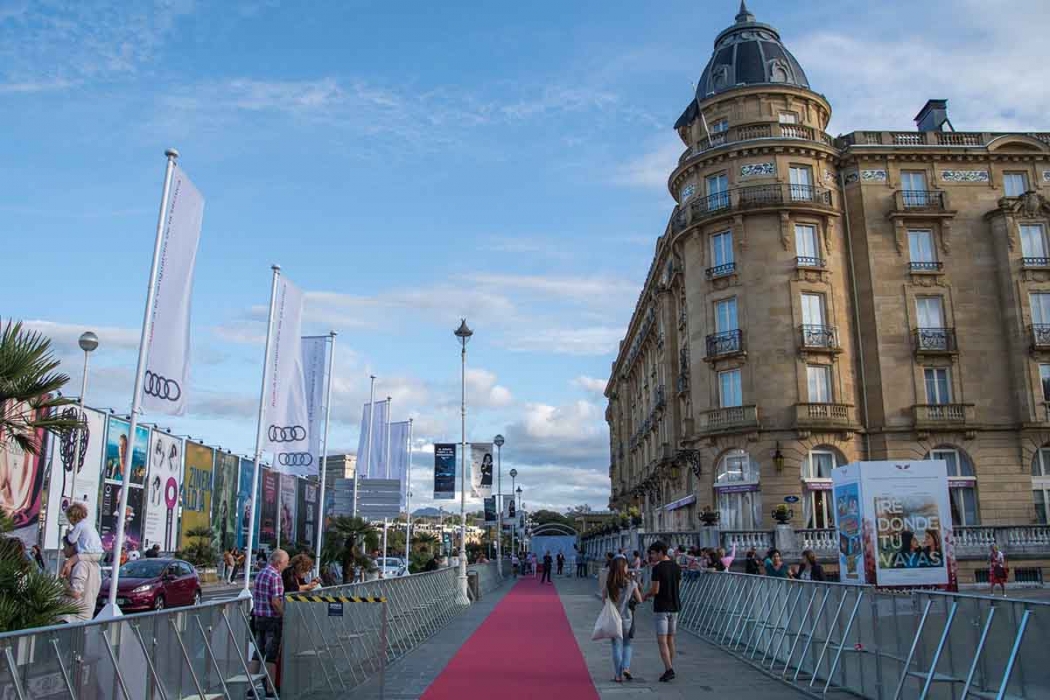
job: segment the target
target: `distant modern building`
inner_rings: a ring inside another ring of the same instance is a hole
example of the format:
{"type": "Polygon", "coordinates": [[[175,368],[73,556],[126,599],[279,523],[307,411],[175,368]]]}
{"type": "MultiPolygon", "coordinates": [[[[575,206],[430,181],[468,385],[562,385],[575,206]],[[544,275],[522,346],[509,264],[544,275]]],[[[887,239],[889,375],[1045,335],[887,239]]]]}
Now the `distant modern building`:
{"type": "MultiPolygon", "coordinates": [[[[827,97],[815,91],[774,27],[758,22],[743,4],[734,24],[719,34],[694,96],[674,126],[685,148],[667,184],[676,201],[612,369],[606,392],[612,456],[610,508],[638,505],[650,530],[697,529],[703,506],[719,511],[721,530],[772,530],[771,509],[788,501],[796,528],[830,528],[830,472],[834,466],[857,460],[942,458],[949,465],[953,516],[956,526],[1046,524],[1050,482],[1050,133],[955,132],[944,100],[929,100],[916,117],[916,131],[863,130],[833,138],[825,132],[833,110],[827,97]]],[[[1016,527],[1008,538],[1027,537],[1016,527]]]]}

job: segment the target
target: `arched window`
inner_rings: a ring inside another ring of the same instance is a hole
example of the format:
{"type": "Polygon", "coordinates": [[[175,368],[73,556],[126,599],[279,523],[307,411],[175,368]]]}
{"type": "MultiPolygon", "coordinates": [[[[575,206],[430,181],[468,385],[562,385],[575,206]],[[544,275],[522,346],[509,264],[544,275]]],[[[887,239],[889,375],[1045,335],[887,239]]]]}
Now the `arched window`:
{"type": "Polygon", "coordinates": [[[947,466],[953,525],[960,526],[974,526],[979,524],[976,491],[976,479],[973,463],[965,452],[951,445],[941,445],[936,447],[927,454],[926,459],[945,461],[947,466]]]}
{"type": "Polygon", "coordinates": [[[1050,445],[1046,445],[1035,452],[1031,466],[1033,495],[1037,519],[1039,523],[1046,524],[1050,523],[1050,445]]]}
{"type": "Polygon", "coordinates": [[[844,458],[839,451],[829,446],[823,445],[814,448],[808,452],[802,464],[803,498],[804,520],[806,528],[834,528],[834,517],[831,507],[831,473],[834,468],[845,463],[844,458]]]}
{"type": "Polygon", "coordinates": [[[726,530],[749,530],[758,529],[761,523],[760,473],[759,464],[752,460],[744,450],[732,450],[723,456],[717,466],[714,488],[720,514],[720,527],[726,530]]]}

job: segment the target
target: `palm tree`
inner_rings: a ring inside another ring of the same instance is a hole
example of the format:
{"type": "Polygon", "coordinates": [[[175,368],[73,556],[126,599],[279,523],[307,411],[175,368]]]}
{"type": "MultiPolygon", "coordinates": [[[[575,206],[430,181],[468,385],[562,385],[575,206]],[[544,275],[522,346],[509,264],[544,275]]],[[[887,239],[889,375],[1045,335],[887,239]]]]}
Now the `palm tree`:
{"type": "Polygon", "coordinates": [[[214,566],[218,560],[218,553],[215,547],[215,532],[209,525],[203,525],[192,528],[185,533],[186,537],[193,540],[179,553],[179,557],[188,561],[198,567],[207,567],[214,566]]]}
{"type": "Polygon", "coordinates": [[[439,539],[431,533],[422,532],[424,533],[413,534],[413,542],[414,548],[421,549],[426,549],[428,552],[431,551],[440,544],[439,539]]]}
{"type": "Polygon", "coordinates": [[[376,536],[375,528],[359,517],[340,516],[333,518],[325,530],[319,565],[324,565],[339,562],[343,572],[343,584],[352,582],[354,569],[360,568],[366,571],[372,571],[374,566],[361,547],[367,548],[376,536]]]}
{"type": "Polygon", "coordinates": [[[7,516],[0,514],[0,633],[60,623],[63,616],[79,613],[79,607],[66,595],[64,583],[48,572],[39,570],[25,555],[25,546],[20,540],[2,535],[13,529],[13,522],[7,516]]]}
{"type": "Polygon", "coordinates": [[[69,380],[68,376],[56,371],[59,365],[52,352],[50,339],[35,331],[24,330],[21,322],[8,322],[0,331],[0,446],[11,440],[30,454],[37,454],[40,446],[36,431],[43,429],[53,433],[60,433],[75,429],[80,425],[77,418],[61,417],[55,409],[72,403],[71,399],[58,397],[58,393],[69,380]]]}

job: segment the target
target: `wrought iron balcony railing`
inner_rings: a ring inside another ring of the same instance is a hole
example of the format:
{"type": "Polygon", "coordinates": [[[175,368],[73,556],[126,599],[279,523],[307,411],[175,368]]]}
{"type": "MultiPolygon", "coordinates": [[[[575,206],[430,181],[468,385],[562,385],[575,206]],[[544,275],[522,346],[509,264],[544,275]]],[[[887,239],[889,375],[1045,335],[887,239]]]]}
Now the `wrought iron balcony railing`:
{"type": "Polygon", "coordinates": [[[1050,348],[1050,324],[1034,324],[1031,326],[1032,338],[1032,344],[1034,348],[1041,349],[1045,349],[1050,348]]]}
{"type": "Polygon", "coordinates": [[[953,328],[919,328],[914,331],[916,353],[953,353],[957,351],[955,332],[953,328]]]}
{"type": "Polygon", "coordinates": [[[803,324],[800,328],[802,347],[808,349],[825,349],[829,350],[838,348],[837,332],[834,327],[822,325],[815,325],[803,324]]]}
{"type": "Polygon", "coordinates": [[[707,344],[707,357],[712,358],[740,353],[744,350],[743,336],[741,330],[738,329],[729,331],[708,335],[706,340],[707,344]]]}
{"type": "Polygon", "coordinates": [[[798,256],[796,259],[796,268],[825,268],[825,262],[821,257],[798,256]]]}
{"type": "Polygon", "coordinates": [[[913,261],[909,263],[909,270],[913,272],[935,272],[943,270],[943,263],[939,261],[913,261]]]}
{"type": "Polygon", "coordinates": [[[1028,268],[1033,268],[1050,267],[1050,258],[1046,257],[1025,257],[1021,259],[1023,267],[1028,268]]]}
{"type": "Polygon", "coordinates": [[[919,190],[901,190],[900,194],[903,207],[909,209],[943,209],[943,192],[939,191],[919,190]]]}
{"type": "Polygon", "coordinates": [[[692,224],[733,211],[785,207],[799,207],[809,209],[829,210],[833,207],[831,190],[813,185],[796,185],[784,183],[775,183],[736,188],[692,199],[687,206],[683,205],[672,217],[672,227],[674,231],[679,231],[692,224]]]}
{"type": "Polygon", "coordinates": [[[727,276],[736,272],[736,264],[735,261],[712,267],[706,269],[706,277],[709,279],[713,279],[727,276]]]}

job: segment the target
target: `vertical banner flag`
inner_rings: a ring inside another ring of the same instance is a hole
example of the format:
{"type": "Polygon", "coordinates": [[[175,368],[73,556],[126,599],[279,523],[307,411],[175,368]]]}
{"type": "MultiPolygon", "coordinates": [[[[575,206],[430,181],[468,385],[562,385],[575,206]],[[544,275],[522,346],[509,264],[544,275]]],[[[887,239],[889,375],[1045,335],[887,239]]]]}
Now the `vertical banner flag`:
{"type": "Polygon", "coordinates": [[[296,540],[296,522],[295,518],[297,493],[297,478],[293,475],[282,473],[280,479],[279,514],[280,538],[281,546],[293,550],[296,540]]]}
{"type": "MultiPolygon", "coordinates": [[[[248,533],[253,525],[259,502],[251,492],[254,468],[253,460],[241,457],[240,461],[236,517],[237,521],[235,545],[239,550],[246,546],[248,533]]],[[[257,536],[255,542],[259,541],[257,536]]]]}
{"type": "MultiPolygon", "coordinates": [[[[48,494],[44,544],[45,549],[56,549],[68,523],[64,514],[71,502],[77,501],[87,505],[89,522],[97,522],[99,485],[101,475],[107,418],[106,414],[85,407],[83,428],[52,441],[52,456],[50,482],[48,494]],[[78,453],[76,443],[78,439],[80,443],[78,453]]],[[[79,408],[68,407],[63,409],[63,415],[72,408],[74,418],[79,413],[79,408]]],[[[6,456],[0,456],[1,463],[6,456]]]]}
{"type": "Polygon", "coordinates": [[[308,419],[302,360],[301,333],[302,292],[283,276],[279,281],[274,312],[270,365],[266,369],[266,383],[264,411],[265,438],[263,449],[277,454],[276,467],[278,471],[290,474],[299,468],[290,465],[309,456],[308,419]],[[281,460],[280,455],[292,455],[281,460]]]}
{"type": "Polygon", "coordinates": [[[190,354],[190,311],[195,262],[202,223],[204,199],[181,169],[176,166],[173,170],[168,206],[164,214],[162,238],[160,244],[154,300],[149,312],[152,319],[151,333],[147,340],[147,365],[143,385],[142,407],[148,411],[177,415],[185,414],[190,354]]]}
{"type": "Polygon", "coordinates": [[[434,469],[434,500],[451,500],[455,498],[456,452],[457,444],[434,444],[434,451],[435,464],[434,469]]]}
{"type": "Polygon", "coordinates": [[[214,449],[188,440],[185,444],[185,471],[182,494],[182,511],[180,548],[186,548],[196,539],[188,534],[192,531],[199,528],[207,528],[211,526],[210,520],[212,497],[212,479],[215,457],[214,449]]]}
{"type": "Polygon", "coordinates": [[[260,529],[259,540],[260,544],[274,545],[276,541],[276,526],[278,514],[279,474],[270,469],[260,469],[260,476],[262,503],[260,510],[260,529]]]}
{"type": "Polygon", "coordinates": [[[178,547],[177,535],[178,527],[178,507],[183,479],[183,466],[184,448],[183,439],[155,428],[151,434],[146,488],[147,492],[147,505],[143,530],[144,550],[158,543],[163,552],[174,552],[178,547]]]}
{"type": "Polygon", "coordinates": [[[369,403],[364,404],[362,414],[361,428],[359,436],[358,454],[358,467],[363,478],[385,478],[385,467],[387,440],[387,424],[389,419],[388,410],[389,405],[387,401],[375,402],[375,408],[371,415],[372,429],[370,444],[368,440],[369,420],[369,403]],[[367,452],[367,465],[362,461],[367,452]]]}
{"type": "Polygon", "coordinates": [[[324,402],[327,377],[329,336],[303,337],[301,343],[301,360],[304,377],[304,388],[307,408],[308,458],[298,461],[307,463],[299,465],[291,472],[304,477],[319,474],[321,454],[321,443],[324,426],[325,409],[324,402]]]}
{"type": "Polygon", "coordinates": [[[484,498],[484,508],[485,522],[493,524],[497,522],[497,516],[496,499],[494,496],[484,498]]]}
{"type": "Polygon", "coordinates": [[[470,447],[471,459],[471,478],[473,496],[486,498],[492,495],[493,479],[493,456],[492,443],[472,443],[470,447]]]}
{"type": "Polygon", "coordinates": [[[389,442],[390,464],[389,479],[399,479],[403,484],[406,480],[408,471],[408,449],[409,427],[408,421],[390,423],[390,437],[389,442]]]}

